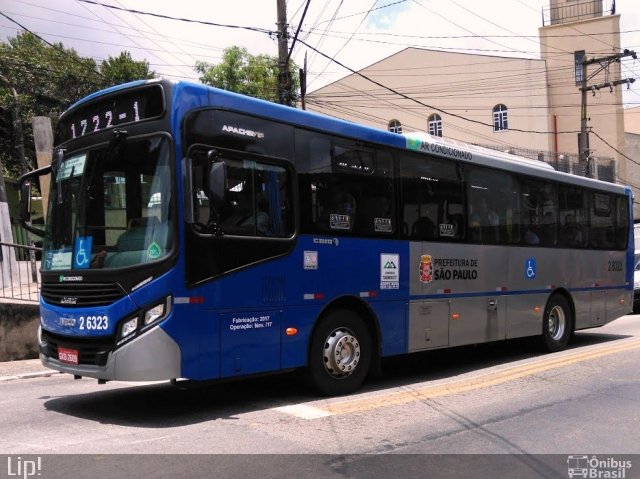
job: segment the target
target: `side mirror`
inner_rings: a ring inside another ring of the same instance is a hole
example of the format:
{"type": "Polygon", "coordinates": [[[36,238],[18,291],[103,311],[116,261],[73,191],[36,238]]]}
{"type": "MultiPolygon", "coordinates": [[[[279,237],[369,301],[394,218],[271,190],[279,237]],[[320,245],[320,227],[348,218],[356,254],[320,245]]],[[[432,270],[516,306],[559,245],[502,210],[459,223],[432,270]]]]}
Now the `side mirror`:
{"type": "Polygon", "coordinates": [[[225,200],[226,186],[226,166],[224,162],[213,162],[209,168],[209,188],[212,202],[218,204],[225,200]]]}
{"type": "Polygon", "coordinates": [[[26,181],[20,185],[20,212],[19,221],[22,223],[30,221],[31,217],[30,210],[31,212],[31,181],[26,181]]]}

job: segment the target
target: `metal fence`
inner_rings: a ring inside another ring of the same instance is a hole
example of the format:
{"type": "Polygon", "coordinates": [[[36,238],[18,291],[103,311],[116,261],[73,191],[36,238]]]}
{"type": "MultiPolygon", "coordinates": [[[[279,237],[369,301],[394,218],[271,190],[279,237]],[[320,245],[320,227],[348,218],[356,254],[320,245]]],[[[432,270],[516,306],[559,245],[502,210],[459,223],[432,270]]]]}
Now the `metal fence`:
{"type": "Polygon", "coordinates": [[[579,0],[575,1],[557,2],[559,4],[542,9],[542,18],[543,26],[569,23],[592,18],[600,17],[608,15],[615,15],[616,11],[615,0],[579,0]]]}
{"type": "Polygon", "coordinates": [[[41,248],[16,244],[0,242],[0,300],[39,301],[40,291],[40,280],[38,267],[36,258],[41,254],[41,248]]]}
{"type": "Polygon", "coordinates": [[[550,165],[558,171],[569,173],[574,175],[593,178],[613,183],[616,183],[616,164],[614,158],[604,157],[593,157],[588,161],[580,161],[579,155],[570,153],[559,153],[516,147],[510,147],[506,148],[502,145],[479,144],[477,145],[486,148],[505,152],[531,159],[541,161],[550,165]]]}

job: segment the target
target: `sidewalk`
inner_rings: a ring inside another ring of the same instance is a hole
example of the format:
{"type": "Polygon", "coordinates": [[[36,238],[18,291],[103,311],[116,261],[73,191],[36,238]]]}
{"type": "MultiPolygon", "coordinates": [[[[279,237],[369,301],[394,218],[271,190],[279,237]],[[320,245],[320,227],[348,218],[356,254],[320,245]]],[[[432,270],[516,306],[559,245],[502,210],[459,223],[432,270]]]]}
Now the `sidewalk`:
{"type": "Polygon", "coordinates": [[[39,359],[31,359],[29,360],[24,360],[0,362],[0,383],[13,380],[24,379],[39,377],[46,377],[62,373],[43,367],[39,359]]]}

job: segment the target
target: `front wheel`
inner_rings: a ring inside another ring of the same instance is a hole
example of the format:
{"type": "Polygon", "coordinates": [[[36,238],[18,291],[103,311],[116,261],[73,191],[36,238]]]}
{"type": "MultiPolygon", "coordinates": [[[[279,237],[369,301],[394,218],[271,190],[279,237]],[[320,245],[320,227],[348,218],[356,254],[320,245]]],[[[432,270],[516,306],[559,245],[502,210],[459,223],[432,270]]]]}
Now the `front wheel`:
{"type": "Polygon", "coordinates": [[[358,315],[351,311],[342,309],[331,312],[323,319],[314,333],[311,342],[307,375],[309,382],[320,393],[328,396],[349,394],[359,388],[367,375],[371,363],[372,349],[371,336],[365,323],[358,315]]]}
{"type": "Polygon", "coordinates": [[[554,295],[549,300],[545,309],[543,320],[543,335],[542,333],[543,346],[550,352],[560,351],[566,347],[572,334],[572,320],[571,309],[565,297],[558,295],[554,295]]]}

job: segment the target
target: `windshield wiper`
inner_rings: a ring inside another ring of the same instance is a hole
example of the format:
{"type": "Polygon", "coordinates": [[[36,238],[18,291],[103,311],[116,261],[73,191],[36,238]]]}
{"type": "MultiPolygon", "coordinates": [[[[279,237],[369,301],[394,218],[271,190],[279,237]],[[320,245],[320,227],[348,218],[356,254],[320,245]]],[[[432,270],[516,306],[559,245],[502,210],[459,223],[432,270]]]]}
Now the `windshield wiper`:
{"type": "Polygon", "coordinates": [[[112,137],[103,156],[100,160],[94,160],[88,180],[86,190],[90,199],[95,199],[92,193],[95,186],[94,183],[96,173],[98,169],[97,166],[99,162],[105,163],[114,157],[120,150],[121,144],[126,141],[128,133],[126,130],[114,129],[112,137]]]}
{"type": "Polygon", "coordinates": [[[66,150],[61,148],[57,150],[57,168],[55,172],[57,192],[57,203],[58,205],[62,204],[64,200],[62,190],[62,162],[66,150]]]}

